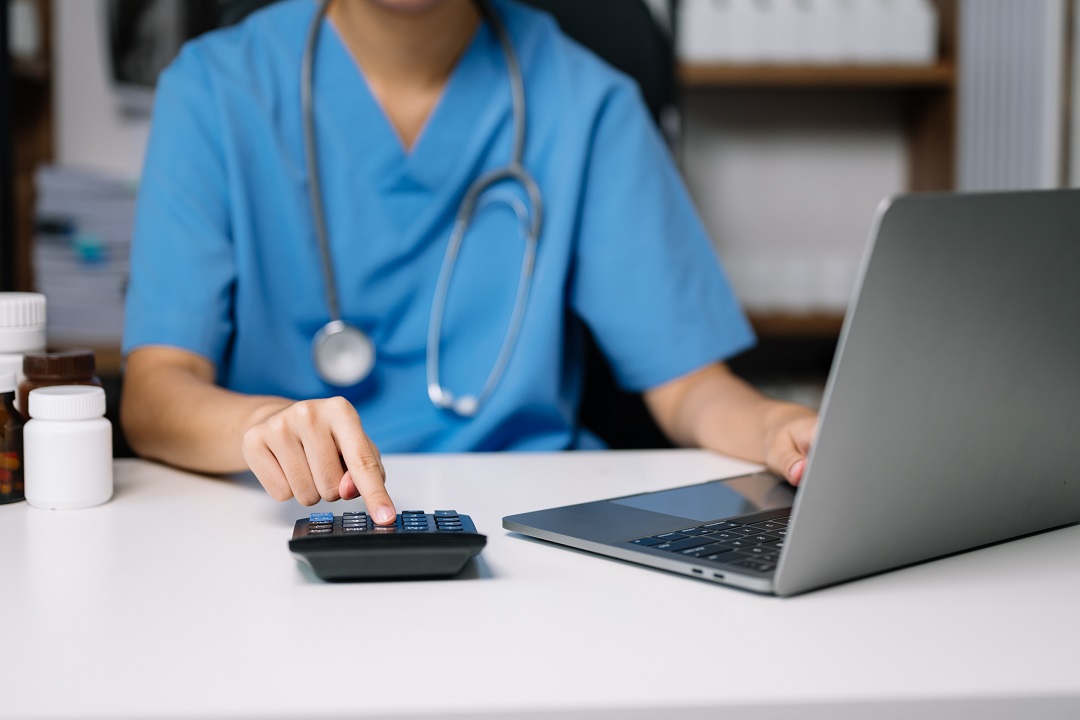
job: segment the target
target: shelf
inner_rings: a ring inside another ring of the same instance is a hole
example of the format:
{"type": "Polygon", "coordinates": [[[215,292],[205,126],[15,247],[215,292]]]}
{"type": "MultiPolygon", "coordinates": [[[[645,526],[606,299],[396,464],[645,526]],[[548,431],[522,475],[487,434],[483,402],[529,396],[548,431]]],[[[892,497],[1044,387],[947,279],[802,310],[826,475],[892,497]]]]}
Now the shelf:
{"type": "Polygon", "coordinates": [[[753,87],[820,88],[930,88],[952,89],[956,78],[956,68],[952,62],[939,62],[932,65],[921,66],[911,65],[804,65],[681,63],[678,68],[678,77],[684,88],[730,88],[753,87]]]}
{"type": "Polygon", "coordinates": [[[97,345],[90,343],[74,341],[66,341],[62,338],[50,338],[48,344],[50,349],[89,349],[95,354],[95,372],[99,377],[114,376],[119,376],[122,368],[122,357],[119,343],[107,345],[97,345]]]}
{"type": "Polygon", "coordinates": [[[756,334],[760,337],[799,337],[834,338],[839,336],[844,318],[843,313],[759,313],[749,312],[749,320],[756,334]]]}
{"type": "Polygon", "coordinates": [[[41,60],[35,60],[19,58],[12,58],[11,65],[13,77],[18,80],[26,80],[40,83],[44,83],[49,79],[50,69],[48,62],[41,60]]]}

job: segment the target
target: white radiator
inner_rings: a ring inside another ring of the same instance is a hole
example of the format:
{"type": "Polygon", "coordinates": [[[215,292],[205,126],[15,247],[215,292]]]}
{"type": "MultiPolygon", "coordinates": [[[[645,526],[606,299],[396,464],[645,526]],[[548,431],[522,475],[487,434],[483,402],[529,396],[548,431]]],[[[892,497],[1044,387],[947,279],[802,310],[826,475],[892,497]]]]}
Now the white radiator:
{"type": "Polygon", "coordinates": [[[960,0],[958,143],[958,187],[962,190],[995,190],[1056,187],[1062,184],[1065,167],[1064,126],[1066,94],[1064,90],[1066,51],[1065,0],[960,0]]]}

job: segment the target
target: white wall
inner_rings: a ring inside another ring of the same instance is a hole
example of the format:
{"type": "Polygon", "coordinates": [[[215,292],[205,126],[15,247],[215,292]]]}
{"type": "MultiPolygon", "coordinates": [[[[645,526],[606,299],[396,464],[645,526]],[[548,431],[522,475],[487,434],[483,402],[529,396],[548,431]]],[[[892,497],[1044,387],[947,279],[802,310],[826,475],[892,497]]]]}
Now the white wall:
{"type": "Polygon", "coordinates": [[[963,190],[999,190],[1059,187],[1062,181],[1063,155],[1064,52],[1066,35],[1063,0],[962,0],[960,7],[960,75],[958,121],[958,187],[963,190]]]}
{"type": "Polygon", "coordinates": [[[128,178],[136,178],[140,172],[148,130],[148,118],[124,116],[115,102],[105,74],[106,62],[103,27],[105,18],[101,5],[95,0],[53,0],[56,128],[56,153],[59,164],[100,169],[128,178]]]}

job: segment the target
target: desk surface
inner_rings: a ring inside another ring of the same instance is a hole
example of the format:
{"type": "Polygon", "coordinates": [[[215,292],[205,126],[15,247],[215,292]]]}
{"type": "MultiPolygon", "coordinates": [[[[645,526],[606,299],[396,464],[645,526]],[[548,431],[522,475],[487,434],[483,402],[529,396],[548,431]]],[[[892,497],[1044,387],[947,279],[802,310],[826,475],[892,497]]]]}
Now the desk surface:
{"type": "Polygon", "coordinates": [[[251,476],[223,479],[192,475],[141,461],[117,462],[115,498],[100,508],[64,512],[0,505],[0,717],[215,717],[310,718],[463,716],[604,717],[719,717],[717,710],[737,710],[739,718],[789,717],[794,705],[800,718],[951,717],[1080,717],[1080,525],[787,599],[764,597],[557,547],[502,531],[501,516],[545,507],[667,487],[743,472],[753,466],[698,451],[526,455],[388,456],[386,466],[398,508],[453,508],[471,515],[490,541],[479,559],[456,580],[324,585],[300,567],[286,549],[293,522],[310,510],[269,499],[251,476]]]}

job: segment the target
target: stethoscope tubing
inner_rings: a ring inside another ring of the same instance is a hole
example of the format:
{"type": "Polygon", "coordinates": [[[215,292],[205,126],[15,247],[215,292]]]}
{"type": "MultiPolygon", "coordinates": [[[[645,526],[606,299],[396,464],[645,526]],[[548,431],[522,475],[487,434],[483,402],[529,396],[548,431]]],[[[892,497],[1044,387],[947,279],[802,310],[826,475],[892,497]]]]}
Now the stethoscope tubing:
{"type": "MultiPolygon", "coordinates": [[[[510,80],[514,131],[511,159],[507,165],[484,174],[468,187],[460,204],[440,270],[429,318],[426,360],[426,376],[429,399],[436,407],[449,410],[466,417],[474,415],[487,400],[505,373],[523,321],[543,218],[542,196],[537,183],[524,167],[523,158],[526,135],[526,108],[523,76],[509,33],[487,0],[476,0],[479,10],[493,28],[504,55],[510,80]],[[494,364],[477,395],[456,397],[441,384],[440,371],[441,328],[451,279],[462,241],[473,216],[483,205],[481,194],[504,180],[522,185],[532,208],[531,214],[516,197],[508,203],[522,222],[526,243],[515,301],[508,327],[494,364]]],[[[374,347],[365,334],[342,319],[328,235],[318,161],[313,97],[315,50],[325,15],[333,0],[321,0],[307,34],[301,65],[300,95],[304,145],[314,228],[320,256],[330,320],[316,335],[313,342],[313,358],[319,375],[330,384],[353,384],[362,380],[374,362],[374,347]],[[350,333],[357,338],[355,344],[371,348],[372,357],[358,377],[339,382],[339,376],[329,378],[324,370],[320,351],[330,352],[321,342],[326,336],[350,333]]]]}

